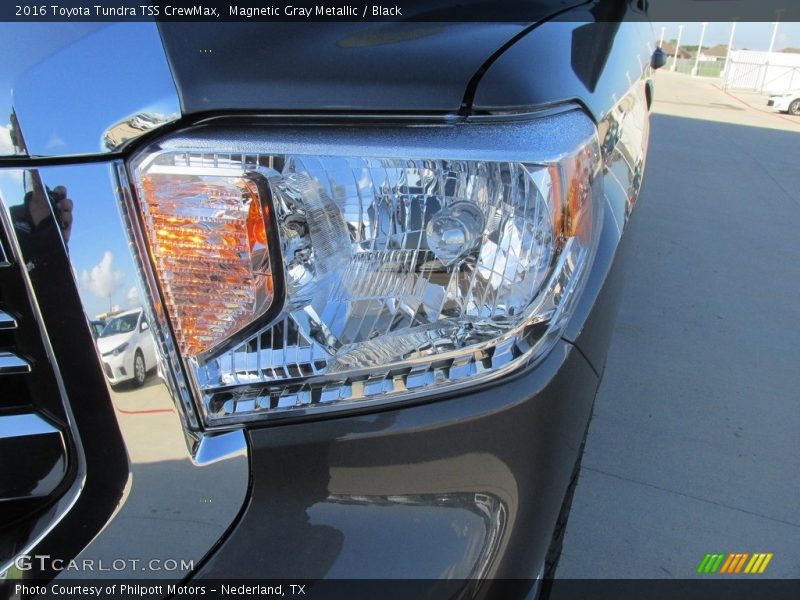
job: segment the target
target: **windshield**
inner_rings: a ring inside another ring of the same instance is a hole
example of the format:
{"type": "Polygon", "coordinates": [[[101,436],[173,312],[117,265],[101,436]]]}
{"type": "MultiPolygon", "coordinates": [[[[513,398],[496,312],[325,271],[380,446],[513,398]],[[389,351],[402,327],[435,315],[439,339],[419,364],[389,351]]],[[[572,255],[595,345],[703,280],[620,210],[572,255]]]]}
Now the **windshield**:
{"type": "Polygon", "coordinates": [[[100,337],[106,337],[122,333],[127,333],[133,331],[136,327],[139,316],[139,313],[120,316],[110,320],[100,335],[100,337]]]}
{"type": "Polygon", "coordinates": [[[105,323],[98,321],[91,321],[91,326],[93,334],[96,337],[102,334],[105,327],[105,323]]]}

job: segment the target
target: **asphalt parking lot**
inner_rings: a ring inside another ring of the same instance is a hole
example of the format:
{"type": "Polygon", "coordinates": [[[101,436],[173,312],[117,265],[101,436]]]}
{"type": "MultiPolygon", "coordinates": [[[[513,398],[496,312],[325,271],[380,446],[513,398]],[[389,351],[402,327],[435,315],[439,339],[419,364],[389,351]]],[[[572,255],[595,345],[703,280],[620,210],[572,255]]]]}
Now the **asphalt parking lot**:
{"type": "Polygon", "coordinates": [[[622,304],[592,422],[557,576],[564,578],[692,578],[705,553],[775,553],[763,577],[800,578],[800,194],[800,118],[774,114],[760,94],[722,91],[714,82],[661,71],[656,74],[656,95],[645,184],[630,232],[633,245],[622,304]]]}

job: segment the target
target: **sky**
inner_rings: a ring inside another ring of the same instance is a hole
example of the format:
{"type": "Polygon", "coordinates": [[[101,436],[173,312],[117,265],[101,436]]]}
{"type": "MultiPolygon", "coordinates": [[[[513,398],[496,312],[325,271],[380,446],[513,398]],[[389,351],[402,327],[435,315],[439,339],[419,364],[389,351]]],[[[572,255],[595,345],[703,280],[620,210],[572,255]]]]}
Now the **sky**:
{"type": "MultiPolygon", "coordinates": [[[[737,22],[733,45],[733,49],[744,49],[768,51],[774,26],[771,22],[737,22]]],[[[786,47],[800,48],[800,22],[781,22],[778,26],[778,31],[775,43],[774,50],[778,51],[786,47]]],[[[730,36],[732,23],[720,22],[710,22],[707,27],[703,43],[706,47],[718,44],[727,44],[730,36]]],[[[698,45],[702,29],[702,24],[698,22],[687,22],[684,26],[680,44],[698,45]]],[[[660,39],[662,26],[665,28],[664,37],[665,42],[677,38],[680,23],[674,22],[654,22],[653,26],[656,37],[660,39]]]]}

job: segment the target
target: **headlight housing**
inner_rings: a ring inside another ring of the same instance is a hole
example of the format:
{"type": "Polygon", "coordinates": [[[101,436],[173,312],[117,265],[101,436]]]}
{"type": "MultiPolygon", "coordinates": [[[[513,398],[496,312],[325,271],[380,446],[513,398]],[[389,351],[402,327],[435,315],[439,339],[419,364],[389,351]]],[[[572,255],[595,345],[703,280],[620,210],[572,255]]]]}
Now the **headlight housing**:
{"type": "Polygon", "coordinates": [[[155,311],[163,332],[170,332],[206,426],[213,426],[367,406],[458,389],[498,376],[543,356],[563,329],[593,256],[602,206],[599,151],[594,124],[577,110],[532,121],[428,127],[341,129],[330,127],[301,128],[203,129],[162,142],[135,156],[130,167],[138,202],[128,211],[149,255],[144,263],[163,303],[155,311]]]}
{"type": "Polygon", "coordinates": [[[128,348],[129,344],[126,342],[124,342],[112,350],[111,353],[115,357],[120,355],[121,354],[128,348]]]}

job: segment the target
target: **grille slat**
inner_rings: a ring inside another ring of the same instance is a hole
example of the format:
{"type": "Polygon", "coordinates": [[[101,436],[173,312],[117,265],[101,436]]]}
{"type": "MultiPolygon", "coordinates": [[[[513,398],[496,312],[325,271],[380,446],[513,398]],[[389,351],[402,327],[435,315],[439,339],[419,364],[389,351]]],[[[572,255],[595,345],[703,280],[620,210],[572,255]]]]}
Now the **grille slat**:
{"type": "Polygon", "coordinates": [[[12,330],[17,328],[17,322],[15,318],[7,312],[0,310],[0,330],[12,330]]]}
{"type": "Polygon", "coordinates": [[[0,375],[26,374],[31,372],[31,364],[26,360],[10,352],[0,351],[0,375]]]}

